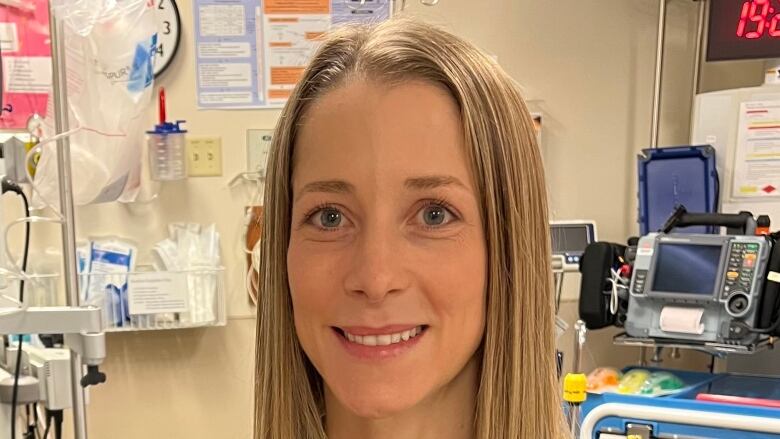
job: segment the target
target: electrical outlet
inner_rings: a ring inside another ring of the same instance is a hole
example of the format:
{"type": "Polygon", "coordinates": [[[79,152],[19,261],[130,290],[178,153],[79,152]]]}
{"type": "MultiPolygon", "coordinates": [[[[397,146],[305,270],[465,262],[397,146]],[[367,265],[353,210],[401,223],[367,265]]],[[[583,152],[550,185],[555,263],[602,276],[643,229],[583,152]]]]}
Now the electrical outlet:
{"type": "Polygon", "coordinates": [[[211,176],[222,176],[221,137],[188,137],[187,142],[187,166],[188,176],[192,177],[211,176]]]}
{"type": "Polygon", "coordinates": [[[273,130],[247,129],[247,172],[259,172],[264,176],[267,166],[268,156],[271,144],[273,130]]]}

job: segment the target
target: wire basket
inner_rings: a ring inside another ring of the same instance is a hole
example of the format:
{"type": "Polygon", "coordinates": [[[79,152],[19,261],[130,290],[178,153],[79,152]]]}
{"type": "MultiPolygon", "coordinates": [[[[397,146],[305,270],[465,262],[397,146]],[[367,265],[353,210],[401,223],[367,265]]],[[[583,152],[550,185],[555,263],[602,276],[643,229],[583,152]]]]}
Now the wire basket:
{"type": "MultiPolygon", "coordinates": [[[[107,332],[190,328],[226,325],[227,319],[225,292],[224,267],[171,271],[138,271],[127,273],[95,273],[79,275],[79,297],[81,306],[92,306],[100,308],[104,327],[107,332]]],[[[58,293],[61,279],[58,273],[44,274],[30,274],[25,277],[25,306],[40,307],[64,306],[64,299],[58,293]]],[[[14,298],[18,296],[20,278],[12,275],[0,277],[0,293],[3,297],[14,298]]]]}
{"type": "Polygon", "coordinates": [[[79,290],[82,305],[92,305],[102,308],[106,331],[114,332],[127,331],[191,328],[209,326],[224,326],[227,320],[225,302],[224,267],[217,268],[195,269],[178,271],[153,271],[122,273],[93,273],[80,275],[79,290]]]}

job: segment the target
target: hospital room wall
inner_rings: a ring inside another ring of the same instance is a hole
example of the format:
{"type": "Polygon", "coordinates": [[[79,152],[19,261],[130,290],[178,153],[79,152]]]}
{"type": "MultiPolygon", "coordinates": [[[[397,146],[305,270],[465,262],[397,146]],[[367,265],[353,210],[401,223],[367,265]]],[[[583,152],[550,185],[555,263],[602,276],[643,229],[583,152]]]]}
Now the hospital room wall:
{"type": "MultiPolygon", "coordinates": [[[[227,287],[230,318],[227,327],[163,332],[108,334],[108,356],[104,366],[109,382],[92,390],[88,412],[91,436],[116,438],[163,437],[244,439],[251,436],[254,319],[244,289],[244,265],[241,236],[244,225],[243,210],[253,191],[248,185],[230,189],[226,183],[245,168],[246,129],[273,128],[278,111],[198,111],[196,107],[191,2],[179,0],[184,27],[180,54],[160,83],[167,88],[170,118],[186,119],[192,136],[221,136],[223,151],[223,177],[197,178],[165,185],[156,201],[132,206],[112,205],[86,207],[78,209],[78,236],[117,235],[135,238],[142,254],[166,235],[166,224],[181,221],[216,223],[222,235],[223,262],[227,269],[227,287]]],[[[486,2],[443,0],[433,9],[408,0],[410,14],[441,24],[472,41],[497,58],[499,63],[521,84],[531,110],[543,112],[543,143],[553,219],[587,218],[597,220],[601,239],[619,242],[636,231],[635,154],[649,143],[657,1],[589,0],[551,3],[532,0],[493,0],[486,2]]],[[[671,2],[661,132],[661,145],[685,144],[688,137],[691,73],[696,11],[695,3],[683,0],[671,2]]],[[[590,336],[585,368],[597,362],[619,366],[636,361],[637,350],[611,346],[611,331],[601,331],[590,336]]],[[[562,315],[569,323],[575,319],[578,275],[568,275],[562,315]]],[[[59,235],[52,226],[35,226],[34,251],[59,244],[59,235]]],[[[699,368],[706,366],[706,357],[683,356],[686,365],[699,368]]],[[[571,334],[561,338],[561,346],[571,359],[571,334]]],[[[718,75],[707,77],[707,86],[718,87],[718,75]]],[[[150,106],[148,124],[154,122],[154,111],[150,106]]]]}

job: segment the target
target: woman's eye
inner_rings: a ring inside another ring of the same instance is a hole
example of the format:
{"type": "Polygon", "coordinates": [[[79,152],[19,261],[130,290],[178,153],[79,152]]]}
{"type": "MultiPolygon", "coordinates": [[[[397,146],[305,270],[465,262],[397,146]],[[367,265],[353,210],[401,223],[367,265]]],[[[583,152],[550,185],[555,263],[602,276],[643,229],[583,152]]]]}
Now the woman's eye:
{"type": "Polygon", "coordinates": [[[445,225],[454,220],[454,215],[444,206],[434,204],[427,206],[421,210],[421,219],[423,224],[433,227],[445,225]]]}
{"type": "Polygon", "coordinates": [[[341,225],[342,220],[342,216],[341,212],[335,209],[331,208],[325,208],[320,211],[318,217],[319,225],[324,228],[335,228],[341,225]]]}

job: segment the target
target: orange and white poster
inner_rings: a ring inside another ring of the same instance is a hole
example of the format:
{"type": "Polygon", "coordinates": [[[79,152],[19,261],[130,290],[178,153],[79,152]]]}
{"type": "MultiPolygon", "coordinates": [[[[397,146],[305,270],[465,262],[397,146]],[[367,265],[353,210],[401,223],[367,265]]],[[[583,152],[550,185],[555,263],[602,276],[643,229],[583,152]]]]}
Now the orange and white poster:
{"type": "Polygon", "coordinates": [[[195,13],[198,78],[198,104],[202,109],[280,108],[287,100],[317,48],[321,36],[334,26],[355,22],[376,22],[389,19],[392,8],[391,0],[343,0],[196,0],[195,13]]]}
{"type": "Polygon", "coordinates": [[[737,198],[777,198],[780,194],[780,101],[755,101],[742,103],[740,108],[733,177],[732,197],[737,198]]]}

